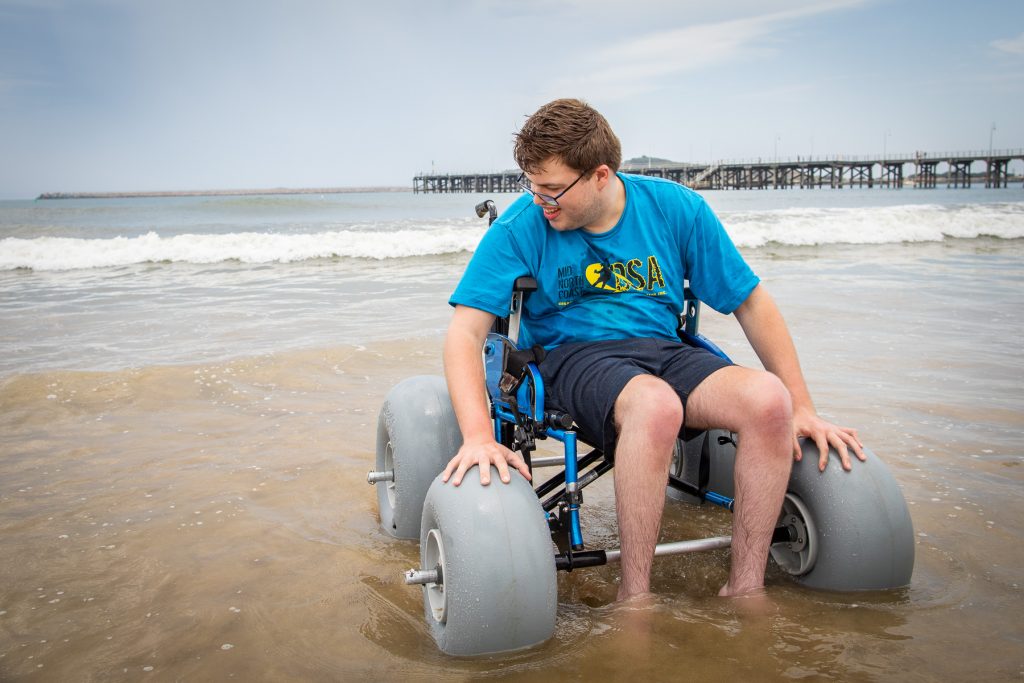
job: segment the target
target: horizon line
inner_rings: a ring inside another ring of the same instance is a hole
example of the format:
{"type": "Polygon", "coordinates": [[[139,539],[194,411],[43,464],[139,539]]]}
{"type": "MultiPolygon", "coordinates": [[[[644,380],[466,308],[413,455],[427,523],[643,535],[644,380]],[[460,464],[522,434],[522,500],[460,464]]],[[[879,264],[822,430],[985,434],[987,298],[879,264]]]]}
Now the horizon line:
{"type": "Polygon", "coordinates": [[[248,196],[286,194],[339,194],[369,192],[412,192],[412,186],[387,186],[321,187],[299,188],[278,187],[270,188],[191,190],[135,191],[93,192],[42,192],[34,199],[39,200],[64,199],[101,199],[179,197],[214,196],[248,196]]]}

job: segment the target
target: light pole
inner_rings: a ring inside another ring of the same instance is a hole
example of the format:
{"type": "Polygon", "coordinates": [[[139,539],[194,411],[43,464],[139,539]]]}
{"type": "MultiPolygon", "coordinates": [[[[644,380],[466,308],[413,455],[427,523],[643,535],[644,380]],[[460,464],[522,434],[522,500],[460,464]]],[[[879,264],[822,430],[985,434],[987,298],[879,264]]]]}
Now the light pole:
{"type": "Polygon", "coordinates": [[[887,157],[887,140],[891,133],[889,130],[886,130],[883,136],[883,153],[882,158],[883,164],[887,157]]]}
{"type": "Polygon", "coordinates": [[[995,123],[993,122],[990,129],[990,135],[989,152],[987,162],[987,173],[988,179],[986,185],[988,187],[998,187],[998,179],[993,176],[993,138],[996,127],[995,123]]]}

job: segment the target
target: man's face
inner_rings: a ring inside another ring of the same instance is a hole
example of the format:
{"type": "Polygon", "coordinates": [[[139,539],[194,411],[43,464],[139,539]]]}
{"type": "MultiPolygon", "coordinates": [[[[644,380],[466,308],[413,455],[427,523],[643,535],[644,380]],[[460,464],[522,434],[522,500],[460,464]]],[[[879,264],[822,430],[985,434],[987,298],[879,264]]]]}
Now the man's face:
{"type": "Polygon", "coordinates": [[[593,184],[594,176],[580,178],[580,172],[571,168],[552,156],[535,172],[526,174],[534,192],[554,197],[565,191],[557,200],[557,206],[551,206],[535,194],[534,203],[542,207],[545,217],[553,229],[561,231],[572,230],[586,226],[596,221],[600,214],[600,209],[593,184]]]}

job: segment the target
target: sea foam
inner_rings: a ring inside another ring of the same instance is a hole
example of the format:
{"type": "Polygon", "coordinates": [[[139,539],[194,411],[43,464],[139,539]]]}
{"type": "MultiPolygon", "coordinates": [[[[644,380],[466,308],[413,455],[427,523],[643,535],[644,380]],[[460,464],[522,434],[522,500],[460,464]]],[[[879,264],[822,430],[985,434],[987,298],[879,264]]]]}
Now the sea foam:
{"type": "Polygon", "coordinates": [[[482,232],[440,228],[435,230],[357,231],[328,231],[306,234],[243,232],[220,234],[186,234],[164,237],[152,231],[138,237],[116,237],[108,239],[91,239],[44,237],[30,239],[12,238],[0,240],[0,269],[65,270],[112,267],[151,262],[181,262],[204,264],[232,261],[247,263],[283,263],[307,260],[346,257],[378,260],[455,253],[472,250],[480,239],[482,232]]]}
{"type": "Polygon", "coordinates": [[[741,247],[759,247],[772,243],[786,245],[862,244],[939,241],[949,238],[969,239],[985,236],[1012,239],[1024,237],[1024,203],[1011,203],[950,205],[907,205],[865,208],[800,208],[760,211],[725,213],[721,217],[735,243],[741,247]]]}
{"type": "MultiPolygon", "coordinates": [[[[321,259],[346,258],[381,260],[472,252],[485,230],[478,223],[432,224],[411,230],[406,221],[354,229],[321,230],[310,232],[241,231],[215,234],[197,233],[164,236],[155,231],[135,236],[94,239],[63,237],[7,238],[0,240],[0,270],[27,269],[42,271],[105,268],[144,263],[178,262],[205,264],[232,261],[247,263],[283,263],[321,259]]],[[[1024,238],[1024,202],[951,205],[911,205],[859,208],[795,208],[721,213],[722,220],[737,246],[753,249],[767,245],[875,244],[930,241],[987,236],[1009,239],[1024,238]]]]}

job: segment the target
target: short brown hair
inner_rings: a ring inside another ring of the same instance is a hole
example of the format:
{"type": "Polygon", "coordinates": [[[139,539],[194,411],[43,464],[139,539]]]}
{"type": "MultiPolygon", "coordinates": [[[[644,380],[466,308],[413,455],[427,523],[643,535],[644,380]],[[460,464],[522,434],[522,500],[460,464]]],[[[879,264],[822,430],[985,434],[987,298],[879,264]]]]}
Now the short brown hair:
{"type": "Polygon", "coordinates": [[[543,163],[554,156],[571,168],[581,173],[588,173],[602,164],[607,164],[613,172],[617,171],[621,162],[621,148],[619,140],[604,117],[586,103],[577,99],[558,99],[543,106],[529,118],[515,137],[514,157],[522,171],[532,173],[541,168],[543,163]]]}

